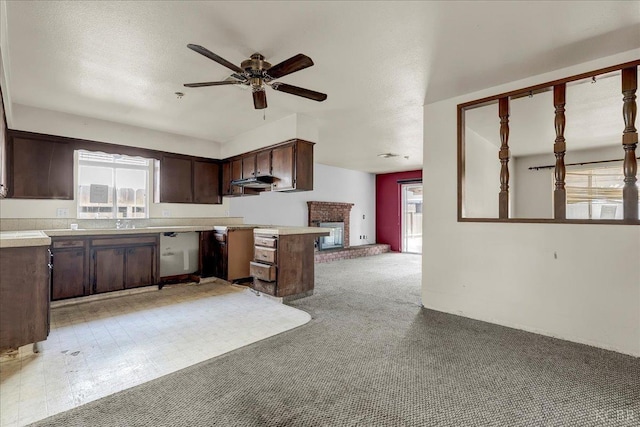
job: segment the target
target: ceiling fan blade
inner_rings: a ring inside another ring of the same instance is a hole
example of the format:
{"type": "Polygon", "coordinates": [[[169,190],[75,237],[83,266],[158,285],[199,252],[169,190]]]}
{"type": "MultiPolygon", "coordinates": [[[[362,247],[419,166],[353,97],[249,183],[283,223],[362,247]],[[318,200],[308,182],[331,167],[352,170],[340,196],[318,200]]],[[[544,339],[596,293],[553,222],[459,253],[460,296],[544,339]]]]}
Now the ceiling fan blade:
{"type": "Polygon", "coordinates": [[[280,63],[273,66],[265,72],[273,79],[277,79],[281,77],[292,73],[309,67],[315,64],[313,62],[310,58],[303,54],[298,54],[280,63]]]}
{"type": "Polygon", "coordinates": [[[185,87],[201,87],[210,86],[229,85],[233,85],[244,84],[243,82],[239,81],[233,81],[229,80],[229,81],[226,80],[224,81],[208,82],[184,84],[185,87]]]}
{"type": "Polygon", "coordinates": [[[188,44],[187,47],[196,52],[215,61],[216,62],[240,74],[245,72],[238,66],[232,63],[217,55],[205,48],[201,46],[193,44],[188,44]]]}
{"type": "Polygon", "coordinates": [[[320,102],[321,102],[327,99],[327,95],[323,93],[318,92],[282,83],[275,83],[270,86],[275,90],[299,96],[303,97],[320,102]]]}
{"type": "Polygon", "coordinates": [[[258,91],[254,91],[253,93],[253,97],[254,105],[255,109],[262,109],[267,108],[267,104],[266,93],[263,89],[258,91]]]}

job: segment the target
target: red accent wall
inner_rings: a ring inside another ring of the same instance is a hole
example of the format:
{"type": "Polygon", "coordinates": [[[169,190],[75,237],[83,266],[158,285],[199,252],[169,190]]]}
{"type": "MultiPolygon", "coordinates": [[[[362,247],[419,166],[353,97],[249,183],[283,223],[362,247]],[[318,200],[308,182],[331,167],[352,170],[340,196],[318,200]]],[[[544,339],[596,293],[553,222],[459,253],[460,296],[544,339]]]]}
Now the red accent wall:
{"type": "Polygon", "coordinates": [[[377,243],[389,244],[392,251],[400,252],[401,248],[401,185],[398,180],[422,180],[422,170],[411,171],[376,175],[376,239],[377,243]]]}

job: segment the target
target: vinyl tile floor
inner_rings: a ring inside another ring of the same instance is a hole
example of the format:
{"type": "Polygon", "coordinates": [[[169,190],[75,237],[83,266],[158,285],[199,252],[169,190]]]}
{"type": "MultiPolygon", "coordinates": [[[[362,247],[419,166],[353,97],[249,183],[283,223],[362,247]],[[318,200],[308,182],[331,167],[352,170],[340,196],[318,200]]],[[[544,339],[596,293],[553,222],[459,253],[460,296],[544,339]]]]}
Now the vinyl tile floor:
{"type": "Polygon", "coordinates": [[[51,309],[51,331],[47,340],[39,344],[40,352],[17,359],[0,362],[0,427],[21,426],[148,381],[307,323],[310,319],[309,314],[264,296],[258,296],[246,288],[232,285],[223,281],[214,281],[209,283],[167,286],[159,290],[59,307],[51,309]]]}

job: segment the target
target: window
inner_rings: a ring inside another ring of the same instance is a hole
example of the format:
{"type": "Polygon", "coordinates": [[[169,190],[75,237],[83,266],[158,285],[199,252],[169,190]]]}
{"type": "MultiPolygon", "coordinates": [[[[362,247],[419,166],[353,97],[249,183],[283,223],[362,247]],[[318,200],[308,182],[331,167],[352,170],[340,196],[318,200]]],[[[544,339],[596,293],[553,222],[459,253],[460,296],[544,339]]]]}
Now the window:
{"type": "Polygon", "coordinates": [[[91,219],[100,218],[112,219],[125,218],[148,218],[149,209],[149,179],[152,160],[148,159],[80,150],[77,154],[78,182],[78,209],[77,218],[91,219]]]}
{"type": "Polygon", "coordinates": [[[624,177],[621,165],[592,168],[567,168],[566,177],[566,215],[568,219],[623,219],[623,193],[624,177]]]}

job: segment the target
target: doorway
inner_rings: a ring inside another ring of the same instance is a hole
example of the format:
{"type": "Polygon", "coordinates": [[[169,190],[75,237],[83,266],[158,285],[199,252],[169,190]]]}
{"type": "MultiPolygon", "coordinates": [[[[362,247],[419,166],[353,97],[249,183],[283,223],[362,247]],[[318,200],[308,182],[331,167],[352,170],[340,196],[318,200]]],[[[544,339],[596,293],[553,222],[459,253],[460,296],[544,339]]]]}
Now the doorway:
{"type": "Polygon", "coordinates": [[[416,183],[411,183],[401,184],[401,215],[402,237],[402,252],[422,254],[422,223],[423,201],[423,187],[422,182],[416,183]]]}

